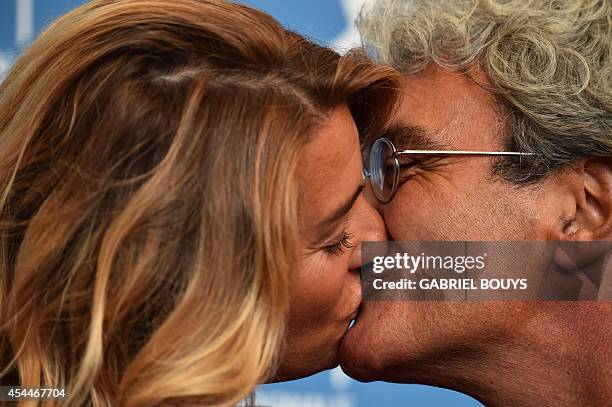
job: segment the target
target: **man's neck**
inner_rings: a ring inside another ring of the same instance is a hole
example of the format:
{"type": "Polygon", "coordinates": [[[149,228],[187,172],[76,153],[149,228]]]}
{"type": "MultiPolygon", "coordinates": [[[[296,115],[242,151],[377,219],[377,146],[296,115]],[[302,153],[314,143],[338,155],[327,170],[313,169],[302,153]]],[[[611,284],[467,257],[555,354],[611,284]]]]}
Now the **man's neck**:
{"type": "Polygon", "coordinates": [[[557,314],[534,322],[534,327],[529,327],[514,337],[493,349],[485,349],[481,360],[473,359],[463,364],[461,371],[448,371],[455,377],[441,385],[462,391],[475,397],[488,406],[554,406],[607,405],[612,401],[612,343],[609,338],[612,327],[612,303],[559,303],[559,311],[573,311],[574,315],[559,319],[557,314]],[[459,389],[452,383],[462,383],[459,389]]]}

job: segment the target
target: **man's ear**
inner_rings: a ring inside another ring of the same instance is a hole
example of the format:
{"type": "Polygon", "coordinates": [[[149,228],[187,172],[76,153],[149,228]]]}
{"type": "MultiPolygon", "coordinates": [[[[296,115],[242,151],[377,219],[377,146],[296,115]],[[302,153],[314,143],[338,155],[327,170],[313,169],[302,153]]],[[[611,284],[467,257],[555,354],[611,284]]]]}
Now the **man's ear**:
{"type": "Polygon", "coordinates": [[[612,240],[612,158],[603,158],[588,158],[582,162],[583,168],[584,192],[581,200],[577,201],[576,222],[579,234],[581,230],[586,232],[590,240],[612,240]]]}
{"type": "Polygon", "coordinates": [[[593,157],[582,160],[575,164],[573,170],[565,177],[568,194],[564,200],[564,206],[568,209],[563,226],[559,232],[558,240],[577,241],[612,240],[612,158],[602,157],[593,157]]]}
{"type": "Polygon", "coordinates": [[[588,264],[610,251],[612,238],[612,158],[590,158],[579,161],[569,170],[563,173],[557,181],[561,189],[557,208],[561,211],[562,218],[559,226],[555,227],[553,239],[564,242],[577,242],[577,244],[561,245],[555,254],[555,263],[568,270],[588,264]]]}

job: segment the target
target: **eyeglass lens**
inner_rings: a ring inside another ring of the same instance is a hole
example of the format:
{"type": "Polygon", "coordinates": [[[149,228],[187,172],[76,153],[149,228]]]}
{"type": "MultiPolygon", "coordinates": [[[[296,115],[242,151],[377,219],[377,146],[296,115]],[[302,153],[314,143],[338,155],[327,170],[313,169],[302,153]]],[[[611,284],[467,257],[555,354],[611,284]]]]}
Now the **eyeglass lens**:
{"type": "Polygon", "coordinates": [[[373,192],[377,199],[384,203],[386,203],[390,201],[394,192],[397,176],[398,165],[394,153],[393,146],[385,139],[379,139],[371,146],[370,157],[370,176],[373,192]]]}

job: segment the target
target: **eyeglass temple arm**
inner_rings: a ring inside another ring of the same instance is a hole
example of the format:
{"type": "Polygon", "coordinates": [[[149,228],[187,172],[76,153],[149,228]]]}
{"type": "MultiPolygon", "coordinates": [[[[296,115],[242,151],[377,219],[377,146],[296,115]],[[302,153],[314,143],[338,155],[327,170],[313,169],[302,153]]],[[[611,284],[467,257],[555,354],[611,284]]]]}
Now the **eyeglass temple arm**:
{"type": "Polygon", "coordinates": [[[395,154],[400,155],[404,154],[419,155],[486,155],[509,156],[530,156],[535,155],[534,153],[512,152],[500,152],[478,151],[459,151],[437,150],[404,150],[400,151],[396,151],[395,154]]]}

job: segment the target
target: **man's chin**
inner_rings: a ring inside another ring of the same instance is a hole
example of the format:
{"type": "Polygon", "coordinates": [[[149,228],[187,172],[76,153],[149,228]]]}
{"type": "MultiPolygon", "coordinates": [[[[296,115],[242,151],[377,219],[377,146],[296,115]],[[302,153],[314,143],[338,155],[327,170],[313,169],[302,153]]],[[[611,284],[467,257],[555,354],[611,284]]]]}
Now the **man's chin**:
{"type": "Polygon", "coordinates": [[[370,308],[365,306],[359,317],[353,325],[344,336],[341,343],[339,353],[340,366],[345,373],[356,380],[364,382],[368,382],[380,379],[378,372],[382,369],[379,358],[380,352],[377,352],[377,345],[375,342],[376,332],[371,330],[379,329],[371,324],[367,308],[370,308]]]}

